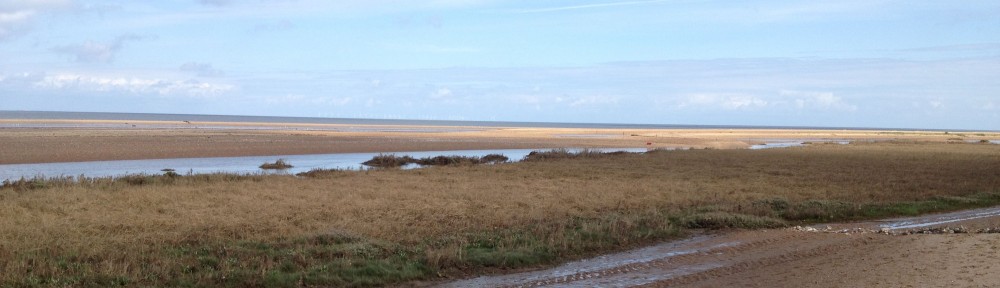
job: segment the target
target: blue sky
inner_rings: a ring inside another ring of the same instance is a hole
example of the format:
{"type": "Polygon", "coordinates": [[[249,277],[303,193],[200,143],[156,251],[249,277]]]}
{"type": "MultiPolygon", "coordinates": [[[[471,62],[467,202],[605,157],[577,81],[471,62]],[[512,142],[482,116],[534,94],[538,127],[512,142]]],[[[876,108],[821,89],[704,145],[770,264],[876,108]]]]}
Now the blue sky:
{"type": "Polygon", "coordinates": [[[0,1],[0,110],[40,110],[216,114],[322,117],[622,123],[923,128],[1000,130],[1000,16],[999,1],[783,1],[614,0],[576,1],[431,0],[427,1],[201,0],[141,1],[57,0],[0,1]]]}

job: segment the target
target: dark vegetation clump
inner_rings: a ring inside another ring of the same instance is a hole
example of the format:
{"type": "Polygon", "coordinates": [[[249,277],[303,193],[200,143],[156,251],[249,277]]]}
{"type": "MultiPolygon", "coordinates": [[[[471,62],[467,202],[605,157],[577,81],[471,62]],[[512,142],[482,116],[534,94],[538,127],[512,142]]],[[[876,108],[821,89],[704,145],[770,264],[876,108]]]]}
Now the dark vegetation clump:
{"type": "Polygon", "coordinates": [[[262,169],[279,170],[286,169],[294,167],[283,159],[279,159],[272,163],[264,163],[260,166],[258,166],[262,169]]]}
{"type": "Polygon", "coordinates": [[[433,157],[426,157],[418,159],[416,163],[422,166],[434,166],[457,165],[470,165],[479,164],[481,161],[479,157],[461,156],[437,156],[433,157]]]}
{"type": "Polygon", "coordinates": [[[160,170],[165,173],[163,175],[171,178],[180,177],[181,175],[177,173],[175,169],[167,168],[160,170]]]}
{"type": "Polygon", "coordinates": [[[416,163],[417,160],[409,156],[397,156],[393,154],[380,154],[375,156],[371,159],[362,163],[364,165],[374,167],[382,168],[386,168],[401,167],[409,164],[416,163]]]}
{"type": "Polygon", "coordinates": [[[456,155],[448,156],[439,156],[419,158],[419,159],[408,156],[398,156],[390,154],[388,155],[378,155],[369,160],[362,163],[363,165],[381,168],[393,168],[400,167],[411,164],[417,164],[423,166],[436,166],[461,165],[494,164],[507,162],[509,158],[503,155],[497,154],[490,154],[482,157],[470,156],[460,156],[456,155]]]}
{"type": "Polygon", "coordinates": [[[523,161],[540,161],[562,159],[593,158],[599,158],[609,156],[617,156],[633,154],[639,154],[630,152],[623,151],[603,152],[599,150],[585,149],[575,152],[565,149],[554,149],[547,151],[533,151],[526,156],[523,161]]]}
{"type": "Polygon", "coordinates": [[[509,157],[499,154],[489,154],[482,157],[481,160],[483,163],[494,164],[499,163],[503,163],[509,161],[509,157]]]}

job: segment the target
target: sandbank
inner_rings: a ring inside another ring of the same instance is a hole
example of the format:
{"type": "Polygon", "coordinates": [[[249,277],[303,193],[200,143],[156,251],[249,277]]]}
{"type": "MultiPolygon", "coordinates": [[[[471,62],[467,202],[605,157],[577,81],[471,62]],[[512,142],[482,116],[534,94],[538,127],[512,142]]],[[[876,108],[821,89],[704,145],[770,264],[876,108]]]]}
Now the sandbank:
{"type": "Polygon", "coordinates": [[[224,157],[345,153],[493,149],[597,148],[627,148],[742,149],[754,144],[787,141],[897,141],[970,142],[982,140],[1000,139],[1000,133],[992,132],[893,131],[869,130],[744,129],[618,129],[446,126],[319,124],[295,123],[197,122],[163,121],[77,120],[40,120],[0,119],[0,164],[39,163],[203,157],[224,157]]]}

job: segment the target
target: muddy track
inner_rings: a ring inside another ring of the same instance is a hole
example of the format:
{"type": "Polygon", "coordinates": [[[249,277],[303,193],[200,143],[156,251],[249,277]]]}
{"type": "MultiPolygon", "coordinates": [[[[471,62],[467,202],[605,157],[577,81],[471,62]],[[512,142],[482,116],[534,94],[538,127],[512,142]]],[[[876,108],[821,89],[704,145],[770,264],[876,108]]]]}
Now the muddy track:
{"type": "MultiPolygon", "coordinates": [[[[1000,267],[999,252],[1000,234],[991,234],[1000,223],[1000,207],[943,214],[860,223],[846,223],[784,229],[728,232],[700,235],[687,239],[564,264],[554,268],[508,275],[488,276],[447,283],[441,287],[639,287],[694,286],[700,287],[747,286],[745,274],[757,276],[759,271],[776,271],[782,276],[773,279],[757,277],[761,286],[790,286],[789,278],[795,279],[796,271],[784,267],[802,267],[821,268],[826,258],[832,265],[845,270],[857,269],[892,275],[892,271],[882,271],[880,267],[865,266],[884,266],[885,261],[852,264],[850,259],[841,257],[847,251],[860,258],[879,254],[881,250],[903,249],[929,251],[920,237],[967,237],[944,243],[972,243],[973,247],[984,251],[966,251],[973,256],[979,255],[985,259],[951,259],[950,262],[963,261],[972,264],[960,266],[965,272],[978,267],[1000,267]],[[943,228],[945,225],[962,228],[943,228]]],[[[948,251],[947,247],[934,244],[933,251],[948,251]]],[[[816,282],[810,282],[804,277],[800,285],[815,286],[816,282]]],[[[898,279],[929,285],[919,279],[898,279]]],[[[886,254],[880,258],[887,259],[895,256],[886,254]]],[[[867,279],[879,283],[883,279],[867,279]]],[[[906,267],[918,267],[919,262],[906,267]]],[[[939,276],[937,280],[948,280],[939,276]]]]}

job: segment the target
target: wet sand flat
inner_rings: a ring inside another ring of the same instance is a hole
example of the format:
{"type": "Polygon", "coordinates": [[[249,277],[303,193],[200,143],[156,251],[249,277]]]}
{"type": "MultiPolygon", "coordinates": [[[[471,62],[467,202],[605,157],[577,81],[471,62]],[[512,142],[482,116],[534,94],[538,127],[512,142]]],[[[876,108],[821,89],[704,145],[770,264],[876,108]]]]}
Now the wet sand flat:
{"type": "Polygon", "coordinates": [[[660,148],[710,148],[723,149],[746,148],[754,144],[791,139],[810,140],[875,141],[901,140],[936,141],[956,141],[1000,138],[998,133],[946,134],[942,132],[847,130],[674,129],[611,129],[430,126],[314,124],[147,121],[41,120],[0,120],[0,164],[37,163],[178,158],[255,156],[339,153],[493,149],[535,149],[569,147],[584,148],[622,148],[637,147],[660,148]]]}

